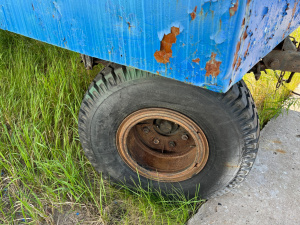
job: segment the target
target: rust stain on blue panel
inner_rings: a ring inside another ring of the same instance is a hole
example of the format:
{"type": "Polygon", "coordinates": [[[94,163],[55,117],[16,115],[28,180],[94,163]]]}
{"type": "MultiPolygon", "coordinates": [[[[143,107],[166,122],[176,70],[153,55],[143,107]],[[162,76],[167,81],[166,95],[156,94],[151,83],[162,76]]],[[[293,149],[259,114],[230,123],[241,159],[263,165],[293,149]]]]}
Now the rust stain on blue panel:
{"type": "Polygon", "coordinates": [[[241,79],[246,72],[294,30],[299,26],[300,18],[300,9],[299,0],[274,1],[270,0],[184,0],[150,0],[105,0],[101,1],[83,0],[79,1],[75,0],[1,0],[0,5],[0,28],[30,37],[45,42],[98,58],[137,68],[209,89],[218,92],[225,92],[235,83],[241,79]]]}
{"type": "Polygon", "coordinates": [[[233,84],[242,79],[243,75],[262,58],[265,56],[285,38],[300,25],[300,17],[298,13],[300,10],[299,0],[275,1],[264,1],[248,0],[242,25],[240,28],[240,37],[236,45],[235,50],[234,59],[232,65],[233,73],[225,77],[225,80],[230,79],[232,80],[227,89],[224,89],[224,91],[228,90],[233,84]]]}
{"type": "Polygon", "coordinates": [[[191,19],[192,20],[194,20],[196,17],[197,10],[197,6],[196,5],[192,13],[190,13],[191,19]]]}
{"type": "Polygon", "coordinates": [[[220,66],[222,62],[221,61],[217,61],[216,58],[217,54],[215,53],[211,53],[211,58],[206,64],[205,68],[206,72],[205,76],[210,76],[210,75],[214,77],[217,77],[220,73],[220,66]]]}
{"type": "Polygon", "coordinates": [[[171,31],[169,34],[165,34],[161,42],[160,51],[156,51],[154,54],[154,56],[157,62],[160,63],[165,63],[163,64],[169,63],[173,53],[172,49],[172,45],[176,43],[177,38],[176,38],[180,33],[180,28],[178,27],[174,27],[174,25],[171,29],[171,31]]]}
{"type": "Polygon", "coordinates": [[[233,2],[233,6],[229,9],[230,16],[234,16],[238,9],[239,1],[237,0],[234,4],[233,2]]]}

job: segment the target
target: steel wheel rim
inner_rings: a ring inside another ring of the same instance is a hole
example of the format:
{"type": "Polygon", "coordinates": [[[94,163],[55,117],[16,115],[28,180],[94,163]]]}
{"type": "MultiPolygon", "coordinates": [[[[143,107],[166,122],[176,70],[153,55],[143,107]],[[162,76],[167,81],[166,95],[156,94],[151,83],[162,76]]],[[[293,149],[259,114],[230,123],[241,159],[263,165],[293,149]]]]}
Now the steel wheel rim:
{"type": "Polygon", "coordinates": [[[149,108],[136,111],[125,118],[119,127],[116,136],[116,141],[118,152],[123,160],[132,170],[149,179],[164,182],[178,182],[186,180],[199,173],[205,166],[207,162],[209,154],[209,149],[208,142],[204,133],[200,127],[196,123],[186,116],[173,110],[161,108],[149,108]],[[170,131],[169,134],[165,132],[170,131]]]}

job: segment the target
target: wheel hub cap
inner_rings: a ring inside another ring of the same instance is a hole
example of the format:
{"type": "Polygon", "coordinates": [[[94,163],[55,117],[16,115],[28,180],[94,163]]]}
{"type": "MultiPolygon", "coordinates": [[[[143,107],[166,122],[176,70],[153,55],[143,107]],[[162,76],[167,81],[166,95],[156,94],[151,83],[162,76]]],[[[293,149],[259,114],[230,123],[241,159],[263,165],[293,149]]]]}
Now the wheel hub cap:
{"type": "Polygon", "coordinates": [[[143,109],[133,113],[123,120],[119,128],[116,137],[118,152],[126,164],[133,170],[146,178],[163,182],[177,182],[189,179],[194,175],[199,173],[204,167],[208,159],[209,149],[207,140],[203,132],[199,126],[189,118],[182,114],[172,110],[160,108],[151,108],[149,109],[143,109]]]}

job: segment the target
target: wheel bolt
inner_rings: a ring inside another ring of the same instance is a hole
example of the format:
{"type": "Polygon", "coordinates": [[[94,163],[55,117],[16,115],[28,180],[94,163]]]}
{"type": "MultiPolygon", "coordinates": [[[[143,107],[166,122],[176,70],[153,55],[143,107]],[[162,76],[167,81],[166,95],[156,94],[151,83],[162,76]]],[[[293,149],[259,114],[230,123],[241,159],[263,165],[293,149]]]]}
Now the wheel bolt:
{"type": "Polygon", "coordinates": [[[188,140],[189,137],[187,136],[189,135],[183,134],[181,138],[183,139],[181,140],[186,140],[184,141],[188,140]]]}
{"type": "Polygon", "coordinates": [[[161,143],[160,142],[158,138],[154,138],[153,143],[157,145],[157,144],[161,143]]]}
{"type": "Polygon", "coordinates": [[[143,127],[143,132],[147,134],[151,131],[150,130],[148,127],[143,127]]]}
{"type": "Polygon", "coordinates": [[[170,147],[175,147],[176,145],[174,141],[170,141],[169,144],[170,147]]]}

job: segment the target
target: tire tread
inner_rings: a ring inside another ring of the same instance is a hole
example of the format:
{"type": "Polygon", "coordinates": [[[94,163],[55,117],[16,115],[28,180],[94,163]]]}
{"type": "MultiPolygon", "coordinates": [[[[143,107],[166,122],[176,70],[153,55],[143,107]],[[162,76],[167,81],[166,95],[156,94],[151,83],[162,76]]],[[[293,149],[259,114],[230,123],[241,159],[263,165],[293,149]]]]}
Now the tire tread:
{"type": "Polygon", "coordinates": [[[231,189],[239,187],[246,177],[254,164],[257,155],[259,144],[258,145],[260,132],[258,113],[256,108],[251,94],[244,81],[242,80],[236,84],[233,88],[223,95],[225,96],[221,101],[230,106],[232,111],[238,119],[239,124],[241,128],[244,142],[244,148],[242,154],[242,159],[239,170],[236,175],[228,185],[222,190],[216,192],[210,195],[209,198],[213,198],[218,197],[231,191],[231,189]],[[228,99],[235,99],[232,101],[228,101],[228,99]]]}
{"type": "MultiPolygon", "coordinates": [[[[244,146],[239,170],[229,183],[228,185],[221,190],[208,195],[209,198],[217,197],[227,193],[232,189],[238,187],[244,181],[255,161],[258,149],[259,133],[259,122],[257,110],[252,97],[244,81],[240,81],[235,85],[226,93],[219,96],[218,99],[227,106],[236,117],[240,127],[244,142],[244,146]]],[[[99,172],[103,172],[98,164],[97,164],[95,155],[89,143],[87,131],[87,121],[91,108],[95,101],[108,92],[111,88],[127,81],[134,80],[146,77],[151,77],[157,75],[132,68],[119,65],[118,64],[110,63],[96,76],[86,93],[79,112],[79,124],[78,122],[80,140],[85,154],[95,168],[99,172]]],[[[103,177],[107,177],[109,174],[103,174],[103,177]]]]}

